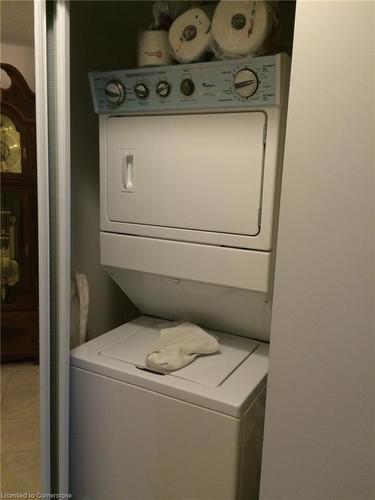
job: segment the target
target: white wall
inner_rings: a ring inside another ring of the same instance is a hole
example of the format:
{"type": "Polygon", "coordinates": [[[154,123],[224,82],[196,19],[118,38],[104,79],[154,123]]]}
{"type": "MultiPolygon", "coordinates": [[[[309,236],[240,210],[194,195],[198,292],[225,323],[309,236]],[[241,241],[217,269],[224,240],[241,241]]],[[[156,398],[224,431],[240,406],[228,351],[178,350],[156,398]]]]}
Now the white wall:
{"type": "Polygon", "coordinates": [[[374,207],[374,3],[357,1],[341,2],[315,2],[298,2],[296,17],[290,101],[288,120],[276,269],[274,307],[271,334],[271,351],[261,491],[261,500],[369,500],[375,498],[373,461],[374,457],[374,207]]]}
{"type": "Polygon", "coordinates": [[[33,46],[20,45],[12,43],[1,43],[1,62],[11,64],[19,70],[25,79],[31,89],[35,92],[35,71],[34,50],[33,46]]]}

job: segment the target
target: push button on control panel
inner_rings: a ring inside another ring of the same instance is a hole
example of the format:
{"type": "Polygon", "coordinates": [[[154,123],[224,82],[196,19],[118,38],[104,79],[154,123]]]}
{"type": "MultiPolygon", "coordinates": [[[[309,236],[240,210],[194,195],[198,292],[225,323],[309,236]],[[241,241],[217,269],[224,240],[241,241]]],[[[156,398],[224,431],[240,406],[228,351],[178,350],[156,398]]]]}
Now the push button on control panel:
{"type": "Polygon", "coordinates": [[[189,78],[187,78],[182,80],[180,87],[181,92],[186,96],[190,96],[191,95],[194,93],[195,87],[194,82],[189,78]]]}

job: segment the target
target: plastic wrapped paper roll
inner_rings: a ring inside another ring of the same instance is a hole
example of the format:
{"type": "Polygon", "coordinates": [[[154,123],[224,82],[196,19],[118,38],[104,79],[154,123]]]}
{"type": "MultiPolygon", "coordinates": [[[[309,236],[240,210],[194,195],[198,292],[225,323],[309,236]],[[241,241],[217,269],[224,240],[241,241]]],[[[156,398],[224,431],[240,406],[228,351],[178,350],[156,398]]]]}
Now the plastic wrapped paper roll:
{"type": "Polygon", "coordinates": [[[212,49],[216,56],[221,59],[242,57],[249,55],[254,55],[260,52],[264,43],[272,28],[272,19],[267,2],[263,1],[221,1],[218,5],[213,16],[212,27],[212,32],[213,38],[212,45],[212,49]]]}
{"type": "Polygon", "coordinates": [[[173,23],[169,31],[169,40],[172,51],[172,55],[178,62],[187,63],[201,60],[209,49],[212,41],[211,24],[211,18],[209,9],[198,8],[194,8],[189,10],[177,18],[173,23]]]}
{"type": "Polygon", "coordinates": [[[141,67],[165,65],[172,64],[169,48],[167,31],[150,30],[140,32],[138,38],[138,66],[141,67]]]}

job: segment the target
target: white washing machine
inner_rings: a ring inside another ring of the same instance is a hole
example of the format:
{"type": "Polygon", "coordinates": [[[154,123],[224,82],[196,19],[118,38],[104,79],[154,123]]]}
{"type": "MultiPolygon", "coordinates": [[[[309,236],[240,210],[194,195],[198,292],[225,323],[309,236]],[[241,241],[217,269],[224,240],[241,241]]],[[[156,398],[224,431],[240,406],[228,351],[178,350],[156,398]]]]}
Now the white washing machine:
{"type": "Polygon", "coordinates": [[[258,497],[270,328],[274,252],[282,163],[289,67],[289,58],[283,54],[249,59],[90,74],[90,83],[96,112],[100,114],[100,228],[101,264],[138,307],[142,316],[73,350],[71,358],[70,482],[74,500],[252,500],[258,497]],[[190,365],[165,376],[144,369],[144,359],[162,328],[176,320],[187,320],[219,335],[220,353],[199,358],[190,365]]]}
{"type": "Polygon", "coordinates": [[[70,481],[74,500],[174,500],[181,499],[207,500],[256,499],[258,494],[264,413],[266,379],[268,363],[268,344],[252,341],[241,337],[213,332],[220,340],[220,353],[199,358],[191,365],[167,375],[156,374],[136,367],[143,366],[148,347],[158,337],[160,328],[168,326],[168,322],[146,316],[142,316],[77,348],[72,352],[71,385],[70,481]]]}

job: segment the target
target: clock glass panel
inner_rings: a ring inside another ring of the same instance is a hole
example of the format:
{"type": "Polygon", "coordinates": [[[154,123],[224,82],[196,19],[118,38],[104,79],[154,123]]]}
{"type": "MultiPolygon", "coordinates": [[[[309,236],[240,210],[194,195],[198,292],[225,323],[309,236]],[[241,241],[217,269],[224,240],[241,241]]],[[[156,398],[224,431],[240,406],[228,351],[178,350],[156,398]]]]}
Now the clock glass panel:
{"type": "Polygon", "coordinates": [[[0,142],[1,172],[8,173],[22,173],[20,134],[17,130],[15,125],[9,117],[1,113],[0,118],[0,142]]]}

